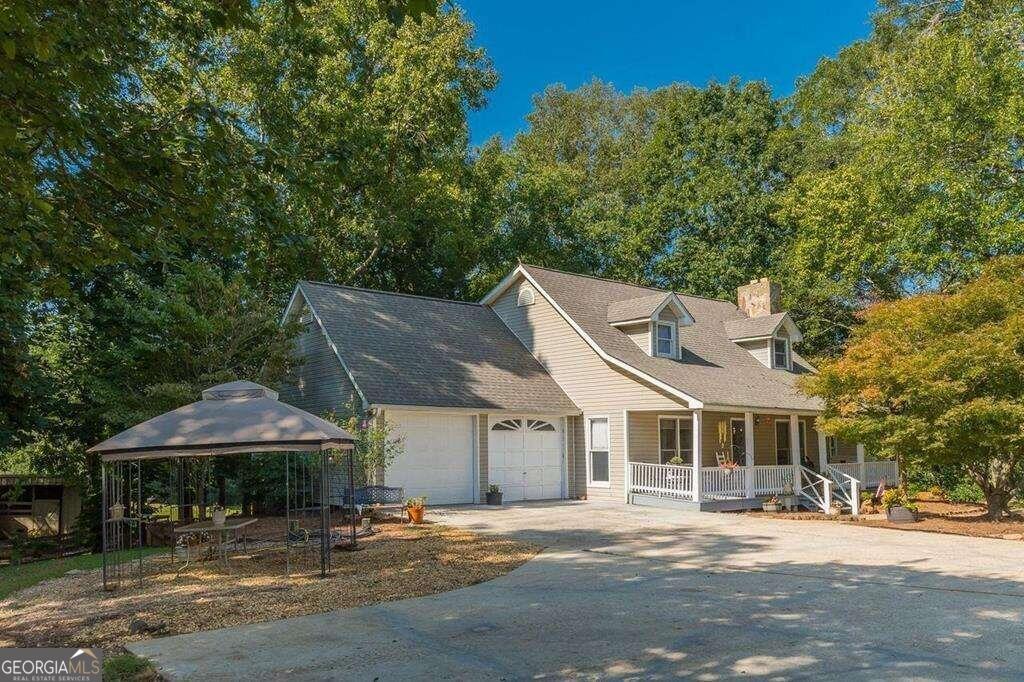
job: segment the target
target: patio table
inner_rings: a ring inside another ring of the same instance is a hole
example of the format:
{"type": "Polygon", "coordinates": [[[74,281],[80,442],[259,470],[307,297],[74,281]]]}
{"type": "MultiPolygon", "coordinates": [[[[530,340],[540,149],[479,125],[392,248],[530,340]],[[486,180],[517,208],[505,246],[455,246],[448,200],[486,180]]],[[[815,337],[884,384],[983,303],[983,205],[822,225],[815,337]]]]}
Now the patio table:
{"type": "MultiPolygon", "coordinates": [[[[257,518],[227,517],[224,524],[217,525],[211,520],[200,521],[174,528],[175,537],[185,538],[189,536],[200,536],[204,534],[217,534],[219,538],[217,545],[220,562],[225,569],[227,568],[227,555],[226,546],[228,533],[233,533],[233,542],[237,546],[239,531],[242,531],[243,547],[247,544],[245,528],[258,520],[257,518]]],[[[179,572],[189,565],[191,558],[186,541],[186,559],[179,572]]],[[[172,545],[172,559],[173,561],[174,549],[172,545]]]]}

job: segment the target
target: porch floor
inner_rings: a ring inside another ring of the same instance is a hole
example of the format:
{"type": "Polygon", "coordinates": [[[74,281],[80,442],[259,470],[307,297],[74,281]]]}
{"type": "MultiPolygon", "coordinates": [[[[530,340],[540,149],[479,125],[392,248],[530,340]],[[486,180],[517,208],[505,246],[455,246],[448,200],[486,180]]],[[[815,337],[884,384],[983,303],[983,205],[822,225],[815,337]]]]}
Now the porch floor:
{"type": "Polygon", "coordinates": [[[709,512],[734,511],[760,508],[765,497],[741,498],[733,498],[713,500],[708,499],[697,502],[682,499],[637,493],[631,493],[629,503],[641,506],[709,512]]]}

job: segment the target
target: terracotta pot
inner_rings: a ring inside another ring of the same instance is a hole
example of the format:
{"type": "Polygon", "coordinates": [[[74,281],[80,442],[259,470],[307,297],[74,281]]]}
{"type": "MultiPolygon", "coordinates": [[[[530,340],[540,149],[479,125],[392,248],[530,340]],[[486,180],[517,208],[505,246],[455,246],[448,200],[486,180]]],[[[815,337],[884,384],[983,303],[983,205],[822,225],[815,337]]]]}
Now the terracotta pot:
{"type": "Polygon", "coordinates": [[[425,507],[408,507],[407,509],[411,522],[415,524],[422,524],[424,515],[425,507]]]}

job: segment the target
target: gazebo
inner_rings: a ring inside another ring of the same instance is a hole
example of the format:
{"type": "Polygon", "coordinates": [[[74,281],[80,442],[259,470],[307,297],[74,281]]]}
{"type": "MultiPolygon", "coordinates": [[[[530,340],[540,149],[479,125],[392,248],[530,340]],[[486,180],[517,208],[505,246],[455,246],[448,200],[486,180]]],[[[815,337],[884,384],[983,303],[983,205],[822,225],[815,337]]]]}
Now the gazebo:
{"type": "MultiPolygon", "coordinates": [[[[104,588],[109,589],[107,580],[115,576],[107,554],[142,545],[142,524],[143,518],[141,462],[154,459],[174,459],[255,453],[319,453],[320,574],[325,577],[330,567],[330,509],[329,450],[353,450],[355,438],[344,429],[300,409],[279,401],[277,392],[251,381],[236,381],[210,387],[202,392],[202,399],[140,423],[88,449],[102,456],[102,523],[104,588]]],[[[352,458],[349,456],[349,487],[353,485],[352,458]]],[[[141,553],[137,553],[139,579],[142,575],[141,553]]],[[[288,497],[290,489],[286,480],[286,514],[290,504],[288,497]]],[[[355,521],[352,515],[352,543],[355,539],[355,521]]],[[[119,562],[115,578],[120,581],[121,574],[119,562]]]]}

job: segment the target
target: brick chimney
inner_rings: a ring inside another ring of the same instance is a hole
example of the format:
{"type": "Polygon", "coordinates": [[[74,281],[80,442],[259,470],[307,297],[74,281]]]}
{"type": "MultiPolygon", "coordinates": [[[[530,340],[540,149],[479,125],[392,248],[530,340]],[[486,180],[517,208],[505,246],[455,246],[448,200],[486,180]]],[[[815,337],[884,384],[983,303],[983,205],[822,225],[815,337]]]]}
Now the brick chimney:
{"type": "Polygon", "coordinates": [[[782,312],[781,301],[781,285],[770,281],[767,277],[753,280],[748,284],[737,288],[737,305],[748,317],[752,318],[770,315],[775,313],[782,312]]]}

